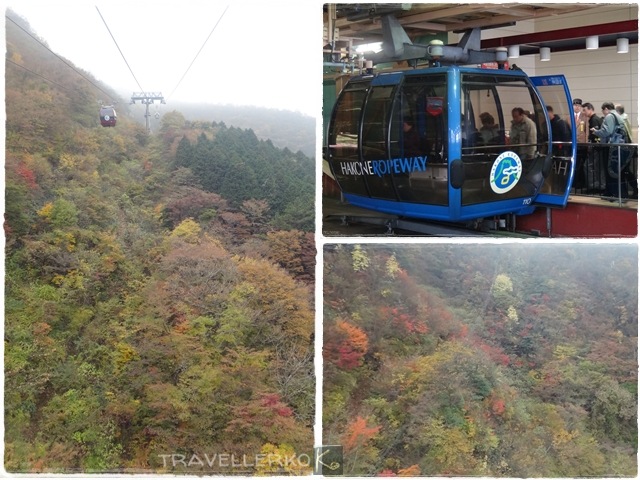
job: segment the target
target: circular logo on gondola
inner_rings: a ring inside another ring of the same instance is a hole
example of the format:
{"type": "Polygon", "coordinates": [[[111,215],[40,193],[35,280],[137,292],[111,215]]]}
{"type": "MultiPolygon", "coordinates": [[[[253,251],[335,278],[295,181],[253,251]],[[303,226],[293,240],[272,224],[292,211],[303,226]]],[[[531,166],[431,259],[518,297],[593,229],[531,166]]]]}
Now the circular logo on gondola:
{"type": "Polygon", "coordinates": [[[110,118],[110,116],[109,115],[105,115],[104,118],[104,119],[108,121],[110,118]]]}
{"type": "Polygon", "coordinates": [[[503,194],[511,190],[518,182],[522,173],[522,163],[518,155],[508,150],[497,157],[493,164],[490,175],[490,184],[493,191],[498,194],[503,194]]]}

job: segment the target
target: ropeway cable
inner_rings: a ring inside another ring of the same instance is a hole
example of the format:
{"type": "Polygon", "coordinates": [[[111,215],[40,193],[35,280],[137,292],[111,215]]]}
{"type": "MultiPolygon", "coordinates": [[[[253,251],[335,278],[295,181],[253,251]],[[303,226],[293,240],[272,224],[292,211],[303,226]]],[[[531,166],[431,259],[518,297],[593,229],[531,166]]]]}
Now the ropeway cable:
{"type": "Polygon", "coordinates": [[[104,18],[100,12],[97,6],[96,5],[96,10],[97,10],[103,22],[120,53],[125,63],[129,69],[141,92],[142,92],[146,91],[140,86],[140,84],[137,79],[125,57],[116,40],[108,26],[104,18]]]}
{"type": "Polygon", "coordinates": [[[203,49],[219,23],[228,8],[228,4],[227,6],[221,15],[211,31],[201,47],[192,61],[180,79],[178,83],[171,93],[167,98],[171,97],[175,92],[185,77],[203,49]]]}
{"type": "MultiPolygon", "coordinates": [[[[112,95],[106,92],[101,88],[97,85],[90,79],[79,71],[72,65],[53,51],[46,45],[44,44],[37,38],[11,18],[5,14],[5,18],[13,23],[25,33],[55,56],[70,68],[96,88],[98,90],[107,96],[107,98],[111,99],[112,95]]],[[[59,86],[62,86],[46,78],[39,74],[30,70],[23,66],[9,60],[6,60],[17,66],[29,71],[29,72],[41,77],[46,80],[59,86]]]]}

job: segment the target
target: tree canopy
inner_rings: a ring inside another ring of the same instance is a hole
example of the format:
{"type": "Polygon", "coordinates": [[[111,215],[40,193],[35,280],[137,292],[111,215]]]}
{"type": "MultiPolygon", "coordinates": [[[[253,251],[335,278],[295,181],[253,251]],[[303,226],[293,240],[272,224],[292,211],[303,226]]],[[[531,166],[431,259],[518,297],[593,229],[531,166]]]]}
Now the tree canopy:
{"type": "Polygon", "coordinates": [[[94,87],[9,21],[7,25],[8,58],[18,65],[8,64],[6,73],[5,308],[5,469],[11,472],[109,472],[258,473],[264,471],[291,473],[285,467],[252,461],[252,466],[234,466],[229,458],[311,453],[314,411],[313,326],[314,241],[307,212],[313,211],[313,161],[258,139],[252,131],[221,125],[193,125],[178,112],[167,114],[162,130],[150,135],[121,109],[116,128],[100,127],[94,87]],[[213,462],[213,454],[228,461],[213,462]]]}
{"type": "Polygon", "coordinates": [[[637,246],[616,244],[494,245],[377,245],[327,245],[324,253],[323,444],[343,444],[345,475],[531,477],[636,476],[637,470],[637,246]]]}

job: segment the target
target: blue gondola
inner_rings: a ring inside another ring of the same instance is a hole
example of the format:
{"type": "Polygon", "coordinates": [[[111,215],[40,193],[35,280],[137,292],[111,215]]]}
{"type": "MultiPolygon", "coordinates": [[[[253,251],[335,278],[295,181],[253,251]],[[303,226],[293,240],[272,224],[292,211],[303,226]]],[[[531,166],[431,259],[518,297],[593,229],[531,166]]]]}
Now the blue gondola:
{"type": "Polygon", "coordinates": [[[117,116],[116,112],[113,106],[102,106],[100,110],[100,122],[103,127],[112,127],[116,126],[117,116]]]}
{"type": "MultiPolygon", "coordinates": [[[[431,67],[355,76],[347,83],[338,97],[331,116],[326,137],[325,156],[346,200],[356,206],[404,217],[457,222],[511,213],[528,215],[539,205],[564,207],[567,201],[575,167],[576,149],[575,137],[558,142],[552,138],[547,104],[573,128],[571,97],[564,76],[528,77],[523,71],[444,65],[437,61],[431,67]],[[532,121],[534,136],[526,140],[510,137],[514,109],[522,109],[532,121]]],[[[459,63],[462,47],[440,47],[438,60],[446,61],[448,48],[459,63]]],[[[486,58],[486,52],[480,52],[480,58],[486,58]]]]}

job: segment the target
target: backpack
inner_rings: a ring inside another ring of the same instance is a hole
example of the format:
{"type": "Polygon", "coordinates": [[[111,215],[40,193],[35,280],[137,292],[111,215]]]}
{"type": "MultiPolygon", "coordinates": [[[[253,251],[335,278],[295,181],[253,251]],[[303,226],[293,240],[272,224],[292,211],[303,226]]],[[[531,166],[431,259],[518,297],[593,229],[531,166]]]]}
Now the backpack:
{"type": "MultiPolygon", "coordinates": [[[[629,165],[632,151],[630,146],[622,146],[610,147],[609,152],[609,161],[607,167],[608,172],[612,179],[618,179],[618,172],[622,173],[627,166],[629,165]],[[618,160],[618,155],[621,158],[618,160]]],[[[627,130],[624,120],[616,113],[611,112],[615,119],[616,123],[613,134],[610,137],[608,143],[611,144],[626,144],[631,143],[630,133],[627,130]]]]}

